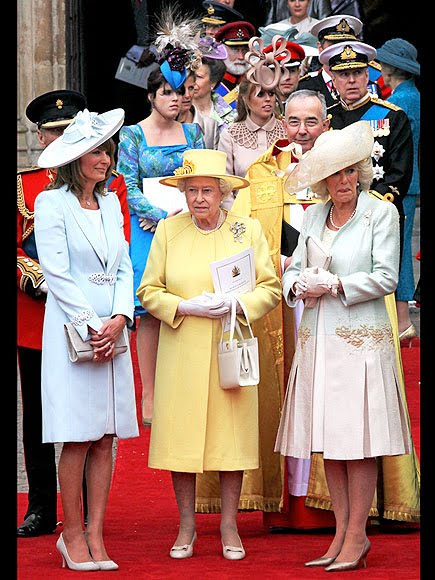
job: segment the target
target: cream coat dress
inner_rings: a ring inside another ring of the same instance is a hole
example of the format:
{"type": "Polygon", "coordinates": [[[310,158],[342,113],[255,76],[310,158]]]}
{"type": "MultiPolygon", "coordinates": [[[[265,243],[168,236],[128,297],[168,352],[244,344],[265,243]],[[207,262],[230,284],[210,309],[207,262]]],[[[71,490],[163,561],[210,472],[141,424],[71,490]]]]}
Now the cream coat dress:
{"type": "MultiPolygon", "coordinates": [[[[220,387],[217,362],[217,345],[221,337],[221,320],[202,317],[176,315],[179,301],[214,291],[209,263],[238,253],[253,245],[256,271],[256,288],[241,297],[251,322],[256,321],[279,304],[281,297],[281,287],[269,254],[268,244],[258,221],[229,211],[223,226],[215,232],[205,235],[194,226],[189,212],[160,221],[156,230],[145,271],[137,294],[144,307],[161,321],[155,383],[155,394],[149,456],[149,467],[180,472],[226,471],[256,469],[259,465],[258,395],[256,386],[225,390],[220,387]],[[240,243],[229,228],[236,222],[243,223],[246,228],[240,243]]],[[[243,316],[239,317],[240,321],[247,331],[243,316]]]]}
{"type": "MultiPolygon", "coordinates": [[[[327,293],[319,298],[314,308],[305,307],[299,329],[297,346],[290,373],[275,449],[283,454],[308,459],[312,451],[321,451],[325,459],[349,460],[370,457],[399,455],[410,453],[411,443],[405,403],[401,392],[392,330],[385,304],[384,297],[394,291],[397,285],[399,262],[399,216],[394,204],[380,201],[363,192],[359,195],[355,217],[337,232],[330,247],[332,258],[329,270],[340,278],[345,292],[336,299],[327,293]],[[323,449],[313,449],[313,391],[323,399],[323,449]],[[319,309],[322,315],[319,323],[319,309]]],[[[293,255],[292,264],[282,276],[283,295],[290,306],[295,304],[289,296],[289,291],[301,270],[307,237],[312,234],[321,239],[331,202],[310,206],[305,213],[298,245],[293,255]]]]}

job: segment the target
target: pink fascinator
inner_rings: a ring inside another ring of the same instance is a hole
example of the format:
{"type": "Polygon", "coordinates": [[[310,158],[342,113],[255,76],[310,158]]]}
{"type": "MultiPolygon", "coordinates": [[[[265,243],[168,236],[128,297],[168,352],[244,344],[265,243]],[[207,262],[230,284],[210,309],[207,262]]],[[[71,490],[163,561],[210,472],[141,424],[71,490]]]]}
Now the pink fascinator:
{"type": "Polygon", "coordinates": [[[288,74],[285,66],[291,59],[291,53],[286,47],[287,41],[283,36],[275,35],[272,40],[272,50],[265,52],[264,43],[260,37],[252,37],[248,42],[249,50],[245,55],[245,59],[251,66],[246,75],[247,79],[252,83],[261,86],[263,90],[272,90],[277,86],[283,75],[288,74]]]}

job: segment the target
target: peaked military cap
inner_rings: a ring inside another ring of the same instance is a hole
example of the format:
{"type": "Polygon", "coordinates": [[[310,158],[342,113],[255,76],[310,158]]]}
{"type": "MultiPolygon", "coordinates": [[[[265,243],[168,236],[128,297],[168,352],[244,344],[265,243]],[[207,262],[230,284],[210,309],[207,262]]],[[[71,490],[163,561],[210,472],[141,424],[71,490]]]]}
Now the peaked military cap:
{"type": "Polygon", "coordinates": [[[330,46],[319,54],[319,60],[323,65],[327,64],[332,71],[367,67],[369,61],[373,60],[376,56],[376,49],[370,45],[360,42],[345,41],[330,46]]]}
{"type": "Polygon", "coordinates": [[[249,42],[250,38],[254,36],[256,32],[255,27],[250,22],[244,21],[237,21],[228,23],[218,29],[214,36],[216,40],[230,46],[247,45],[249,42]]]}
{"type": "Polygon", "coordinates": [[[335,15],[327,17],[319,21],[310,29],[310,33],[318,37],[319,41],[326,40],[333,41],[356,40],[363,27],[363,22],[354,16],[343,14],[345,15],[335,15]]]}
{"type": "Polygon", "coordinates": [[[86,106],[86,98],[82,93],[72,90],[55,90],[40,95],[30,102],[26,109],[26,117],[40,128],[52,128],[66,126],[70,124],[79,111],[83,110],[86,106]]]}
{"type": "Polygon", "coordinates": [[[219,2],[209,1],[204,1],[202,5],[207,13],[200,19],[204,23],[222,26],[229,22],[242,21],[244,17],[241,13],[219,2]]]}

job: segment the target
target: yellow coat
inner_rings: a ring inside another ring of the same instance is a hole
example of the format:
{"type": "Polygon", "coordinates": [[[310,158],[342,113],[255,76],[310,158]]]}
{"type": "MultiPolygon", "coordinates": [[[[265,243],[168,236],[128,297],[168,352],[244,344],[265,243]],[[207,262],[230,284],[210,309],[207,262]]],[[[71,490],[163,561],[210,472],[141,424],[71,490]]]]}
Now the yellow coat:
{"type": "MultiPolygon", "coordinates": [[[[217,344],[221,337],[221,319],[176,315],[179,300],[214,291],[209,263],[227,257],[253,246],[256,269],[256,290],[241,296],[251,322],[258,320],[279,304],[281,299],[281,287],[269,255],[268,245],[259,222],[229,211],[222,228],[206,236],[194,227],[189,212],[160,221],[154,237],[143,278],[137,292],[140,301],[147,310],[162,321],[160,332],[155,381],[155,393],[149,455],[149,467],[181,472],[223,471],[257,469],[259,464],[258,407],[257,386],[225,391],[219,385],[217,362],[217,344]],[[246,224],[246,231],[242,236],[242,242],[236,241],[229,226],[236,221],[246,224]]],[[[245,317],[238,317],[242,324],[245,317]]]]}

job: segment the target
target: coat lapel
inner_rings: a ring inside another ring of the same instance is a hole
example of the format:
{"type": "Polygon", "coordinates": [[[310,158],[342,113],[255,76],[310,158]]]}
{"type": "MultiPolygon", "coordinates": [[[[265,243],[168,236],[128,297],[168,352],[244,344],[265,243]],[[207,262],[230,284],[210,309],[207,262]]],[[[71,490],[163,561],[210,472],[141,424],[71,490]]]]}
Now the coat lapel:
{"type": "Polygon", "coordinates": [[[84,214],[77,197],[71,192],[65,188],[62,188],[62,194],[73,216],[83,233],[94,249],[105,270],[105,265],[103,249],[97,233],[89,221],[84,214]]]}

